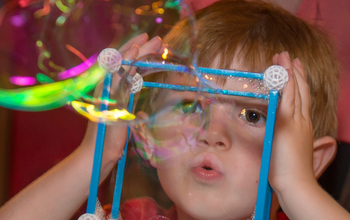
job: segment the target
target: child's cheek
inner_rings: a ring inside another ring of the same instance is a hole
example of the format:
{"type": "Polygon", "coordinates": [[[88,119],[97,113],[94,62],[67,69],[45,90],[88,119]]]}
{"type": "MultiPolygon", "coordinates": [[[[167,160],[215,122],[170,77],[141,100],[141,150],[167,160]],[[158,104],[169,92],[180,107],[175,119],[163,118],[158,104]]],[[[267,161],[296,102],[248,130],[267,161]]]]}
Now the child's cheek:
{"type": "Polygon", "coordinates": [[[239,121],[233,130],[234,130],[236,136],[238,137],[249,146],[254,147],[254,149],[256,149],[260,151],[262,151],[264,141],[265,127],[263,126],[256,126],[250,125],[245,122],[241,121],[239,121]]]}
{"type": "Polygon", "coordinates": [[[150,125],[150,128],[153,132],[154,139],[160,141],[167,141],[171,140],[173,142],[177,143],[185,139],[189,140],[194,138],[195,134],[200,130],[201,125],[201,121],[199,117],[193,116],[184,117],[177,114],[172,114],[170,113],[163,116],[157,117],[153,124],[150,125]]]}
{"type": "Polygon", "coordinates": [[[193,133],[189,132],[184,128],[184,124],[180,121],[175,122],[171,120],[171,123],[157,123],[151,130],[152,135],[153,139],[152,142],[154,143],[156,150],[156,155],[158,160],[168,160],[177,156],[185,153],[190,151],[192,145],[195,144],[193,133]],[[161,126],[157,126],[157,124],[161,124],[161,126]]]}

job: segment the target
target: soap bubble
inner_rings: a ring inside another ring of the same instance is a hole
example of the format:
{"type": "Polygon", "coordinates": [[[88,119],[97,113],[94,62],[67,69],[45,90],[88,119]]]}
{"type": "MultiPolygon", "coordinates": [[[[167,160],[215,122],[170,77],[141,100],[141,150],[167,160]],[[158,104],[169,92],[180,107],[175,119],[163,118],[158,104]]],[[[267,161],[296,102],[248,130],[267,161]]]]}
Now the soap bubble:
{"type": "MultiPolygon", "coordinates": [[[[2,78],[0,86],[1,106],[28,111],[41,111],[55,108],[78,101],[75,105],[84,115],[95,121],[108,121],[98,109],[101,103],[110,103],[112,108],[116,101],[112,95],[109,99],[93,96],[93,90],[97,84],[101,83],[106,73],[100,69],[96,63],[98,54],[105,48],[113,48],[118,49],[129,40],[134,37],[146,32],[151,38],[157,35],[163,37],[179,19],[180,15],[184,11],[191,17],[192,13],[190,7],[183,1],[158,1],[116,0],[106,1],[100,0],[94,1],[90,0],[82,1],[73,0],[69,1],[48,1],[19,1],[3,4],[0,16],[0,36],[2,40],[0,44],[1,57],[0,72],[2,78]],[[96,115],[91,118],[87,108],[96,115]]],[[[189,60],[194,60],[192,55],[187,54],[189,60]]],[[[128,107],[119,105],[124,109],[128,107]]]]}
{"type": "MultiPolygon", "coordinates": [[[[136,123],[131,126],[135,148],[142,157],[147,160],[153,157],[160,161],[168,161],[173,158],[181,157],[189,152],[195,151],[201,138],[205,143],[207,136],[202,134],[207,132],[209,126],[216,123],[227,122],[233,125],[240,125],[244,122],[264,127],[267,114],[267,102],[269,90],[264,86],[261,73],[250,73],[244,71],[232,70],[228,70],[231,76],[206,73],[202,72],[200,75],[189,72],[173,71],[162,71],[151,69],[147,69],[142,74],[146,83],[150,81],[155,85],[164,85],[160,88],[145,88],[141,90],[140,95],[137,100],[137,104],[135,109],[136,123]],[[248,78],[249,74],[255,75],[253,78],[248,78]]],[[[181,61],[174,59],[162,60],[164,64],[171,63],[175,66],[174,61],[177,67],[181,67],[181,61]]],[[[248,126],[241,126],[239,133],[249,133],[251,128],[248,126]]],[[[256,141],[245,135],[245,137],[242,142],[250,143],[256,141]]],[[[148,57],[146,62],[150,63],[158,57],[148,57]]]]}

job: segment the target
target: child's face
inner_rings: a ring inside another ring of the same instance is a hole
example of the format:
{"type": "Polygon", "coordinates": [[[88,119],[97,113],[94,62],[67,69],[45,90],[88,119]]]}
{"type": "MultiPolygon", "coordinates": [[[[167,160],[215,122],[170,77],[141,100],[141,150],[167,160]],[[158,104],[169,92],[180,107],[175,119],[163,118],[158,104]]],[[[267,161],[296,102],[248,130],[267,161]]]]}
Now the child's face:
{"type": "MultiPolygon", "coordinates": [[[[156,167],[160,181],[166,193],[176,205],[179,216],[186,215],[198,219],[248,219],[253,212],[256,200],[261,159],[266,120],[267,102],[259,99],[224,95],[213,95],[203,93],[199,98],[195,92],[183,92],[171,90],[161,90],[155,104],[157,109],[167,109],[162,111],[155,118],[149,132],[153,138],[154,151],[152,161],[152,165],[156,167]],[[175,107],[170,107],[173,103],[177,103],[175,107]],[[199,102],[193,103],[197,98],[199,102]]],[[[242,90],[250,92],[256,91],[243,80],[237,80],[227,79],[225,84],[220,88],[228,90],[242,90]]],[[[172,74],[166,78],[166,83],[196,86],[195,80],[189,80],[189,77],[172,74]]]]}

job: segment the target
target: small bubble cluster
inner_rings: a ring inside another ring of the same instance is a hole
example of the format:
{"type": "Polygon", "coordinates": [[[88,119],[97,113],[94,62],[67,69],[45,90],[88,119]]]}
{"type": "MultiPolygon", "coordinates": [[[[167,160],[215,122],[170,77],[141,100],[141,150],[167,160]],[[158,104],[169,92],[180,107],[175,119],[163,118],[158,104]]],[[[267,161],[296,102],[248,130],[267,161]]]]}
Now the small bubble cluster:
{"type": "Polygon", "coordinates": [[[269,90],[264,84],[264,82],[260,80],[256,79],[247,78],[241,77],[228,77],[229,80],[236,81],[240,83],[242,83],[242,88],[237,88],[237,90],[242,91],[244,91],[248,89],[252,89],[254,90],[253,92],[255,93],[268,94],[269,90]]]}

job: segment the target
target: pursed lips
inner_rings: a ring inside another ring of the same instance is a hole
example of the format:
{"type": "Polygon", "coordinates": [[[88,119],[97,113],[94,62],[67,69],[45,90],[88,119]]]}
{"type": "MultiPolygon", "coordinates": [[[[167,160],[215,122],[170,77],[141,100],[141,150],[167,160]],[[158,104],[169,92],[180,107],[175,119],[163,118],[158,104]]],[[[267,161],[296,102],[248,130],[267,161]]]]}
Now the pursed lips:
{"type": "Polygon", "coordinates": [[[191,166],[191,170],[192,174],[194,174],[195,178],[201,182],[208,183],[212,183],[216,182],[224,177],[224,172],[223,165],[216,155],[209,153],[202,153],[195,157],[191,166]]]}

